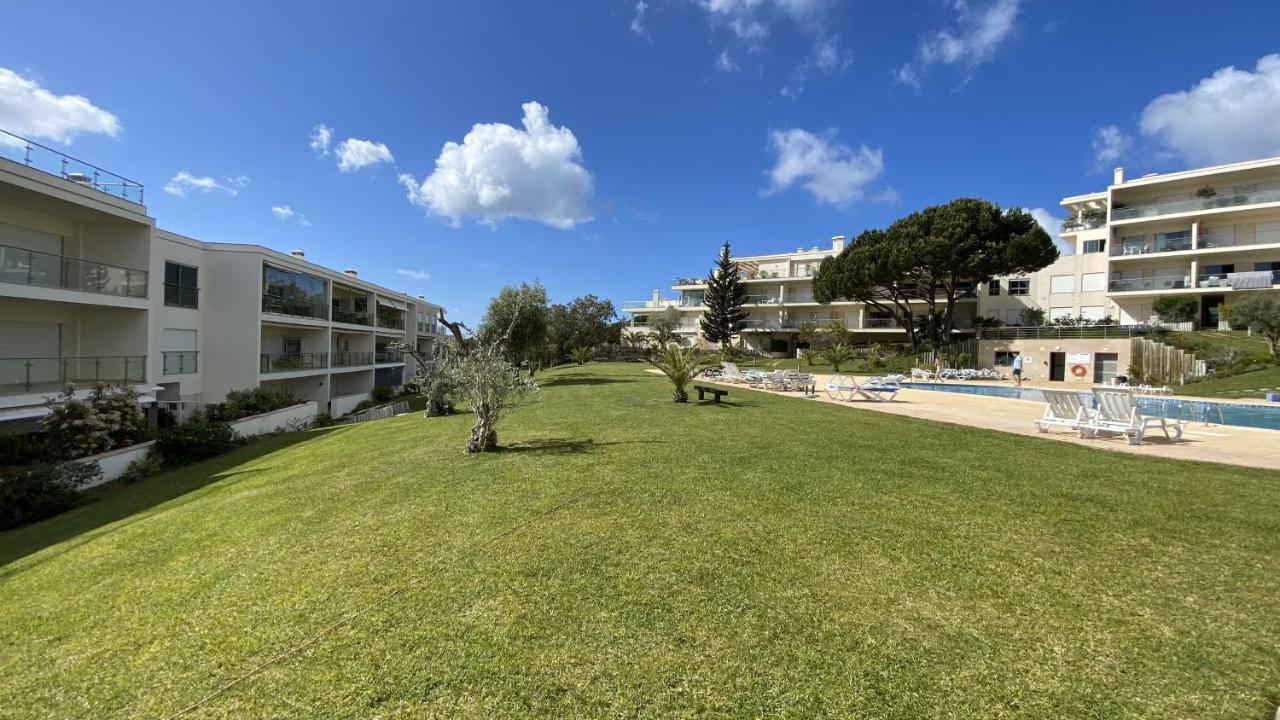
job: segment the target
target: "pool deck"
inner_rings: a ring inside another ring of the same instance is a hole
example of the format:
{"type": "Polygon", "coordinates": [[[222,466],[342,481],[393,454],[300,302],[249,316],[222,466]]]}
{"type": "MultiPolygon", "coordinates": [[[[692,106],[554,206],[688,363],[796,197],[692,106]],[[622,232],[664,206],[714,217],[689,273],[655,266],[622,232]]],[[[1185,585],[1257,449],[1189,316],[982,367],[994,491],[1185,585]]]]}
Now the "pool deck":
{"type": "MultiPolygon", "coordinates": [[[[1120,435],[1081,440],[1076,433],[1057,428],[1041,434],[1034,428],[1033,421],[1041,416],[1044,405],[1039,402],[996,397],[904,388],[893,402],[877,402],[862,400],[847,402],[830,399],[823,390],[829,375],[816,375],[818,398],[806,399],[799,393],[758,390],[739,384],[705,381],[753,392],[766,392],[808,402],[824,402],[878,412],[1013,433],[1055,442],[1066,442],[1118,452],[1280,470],[1280,431],[1221,425],[1186,424],[1181,442],[1168,441],[1158,430],[1148,432],[1143,445],[1131,446],[1120,435]]],[[[1024,387],[1037,387],[1027,382],[1024,387]]],[[[1011,383],[997,383],[1007,387],[1011,383]]]]}

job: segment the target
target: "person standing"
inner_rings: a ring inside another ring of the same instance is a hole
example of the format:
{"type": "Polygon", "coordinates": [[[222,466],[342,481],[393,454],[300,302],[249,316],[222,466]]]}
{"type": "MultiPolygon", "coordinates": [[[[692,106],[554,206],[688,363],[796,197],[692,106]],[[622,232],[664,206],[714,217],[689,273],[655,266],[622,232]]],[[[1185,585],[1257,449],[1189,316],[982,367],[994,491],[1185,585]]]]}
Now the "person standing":
{"type": "Polygon", "coordinates": [[[1012,372],[1017,387],[1020,387],[1022,383],[1023,363],[1022,356],[1019,354],[1013,358],[1012,372]]]}

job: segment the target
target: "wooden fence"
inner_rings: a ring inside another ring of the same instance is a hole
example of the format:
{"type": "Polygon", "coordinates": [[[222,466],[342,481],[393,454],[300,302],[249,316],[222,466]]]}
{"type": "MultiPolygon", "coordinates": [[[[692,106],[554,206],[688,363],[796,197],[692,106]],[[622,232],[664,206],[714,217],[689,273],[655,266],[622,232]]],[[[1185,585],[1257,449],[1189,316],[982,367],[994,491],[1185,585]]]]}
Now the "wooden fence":
{"type": "Polygon", "coordinates": [[[336,424],[349,424],[388,418],[410,411],[408,401],[402,400],[389,404],[367,409],[361,412],[348,415],[338,420],[336,424]]]}
{"type": "Polygon", "coordinates": [[[1205,361],[1197,359],[1194,354],[1166,344],[1145,338],[1133,338],[1131,345],[1131,359],[1128,374],[1133,375],[1140,374],[1140,378],[1130,377],[1130,383],[1138,382],[1168,384],[1184,384],[1193,378],[1202,377],[1206,374],[1207,370],[1205,361]]]}

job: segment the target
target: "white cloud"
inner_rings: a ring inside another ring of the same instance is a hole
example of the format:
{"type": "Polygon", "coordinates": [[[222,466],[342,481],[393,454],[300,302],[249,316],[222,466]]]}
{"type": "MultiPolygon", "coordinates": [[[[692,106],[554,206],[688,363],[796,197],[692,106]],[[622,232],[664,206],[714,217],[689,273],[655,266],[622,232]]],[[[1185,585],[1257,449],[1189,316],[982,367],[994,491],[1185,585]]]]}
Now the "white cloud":
{"type": "Polygon", "coordinates": [[[833,129],[820,136],[801,129],[794,128],[782,131],[770,131],[770,143],[777,156],[775,166],[768,172],[772,184],[762,194],[767,196],[781,192],[799,182],[820,203],[842,206],[863,199],[865,187],[880,175],[884,168],[882,151],[862,145],[856,150],[840,143],[833,129]]]}
{"type": "Polygon", "coordinates": [[[1100,170],[1120,161],[1131,151],[1133,144],[1133,139],[1124,133],[1115,124],[1096,129],[1092,144],[1094,155],[1095,168],[1100,170]]]}
{"type": "Polygon", "coordinates": [[[641,37],[648,39],[649,35],[647,29],[644,24],[645,18],[649,7],[645,0],[638,0],[634,7],[634,14],[630,26],[631,32],[641,37]]]}
{"type": "Polygon", "coordinates": [[[180,197],[185,197],[189,191],[199,191],[207,194],[216,191],[224,193],[230,196],[236,196],[249,182],[249,178],[244,176],[226,177],[220,182],[210,176],[196,176],[185,170],[181,170],[162,188],[166,193],[180,197]]]}
{"type": "Polygon", "coordinates": [[[714,64],[717,69],[723,72],[733,72],[737,70],[738,66],[726,48],[717,57],[714,64]]]}
{"type": "Polygon", "coordinates": [[[788,18],[802,27],[813,28],[820,24],[825,9],[831,4],[830,0],[693,0],[695,4],[706,12],[713,24],[727,26],[735,36],[744,41],[758,41],[767,36],[773,23],[782,18],[788,18]]]}
{"type": "Polygon", "coordinates": [[[424,270],[413,270],[398,268],[395,273],[404,277],[418,281],[422,281],[430,279],[430,274],[424,270]]]}
{"type": "Polygon", "coordinates": [[[362,139],[349,138],[336,145],[335,152],[338,159],[338,167],[341,172],[351,172],[375,164],[395,161],[388,147],[384,144],[362,139]]]}
{"type": "Polygon", "coordinates": [[[277,220],[286,220],[294,217],[295,213],[291,207],[287,205],[282,206],[273,206],[271,210],[277,220]]]}
{"type": "Polygon", "coordinates": [[[804,94],[806,84],[813,68],[817,69],[827,75],[843,73],[852,63],[852,56],[850,52],[841,50],[839,36],[821,37],[815,42],[812,53],[797,65],[780,91],[781,96],[797,99],[804,94]]]}
{"type": "Polygon", "coordinates": [[[547,108],[536,102],[523,103],[523,130],[501,123],[475,124],[460,143],[446,142],[436,160],[434,171],[419,184],[409,173],[400,175],[399,180],[405,187],[410,201],[427,209],[429,214],[447,218],[456,226],[467,216],[491,225],[510,217],[533,220],[561,229],[568,229],[593,219],[588,208],[593,188],[593,178],[582,163],[582,151],[570,128],[551,125],[547,108]]]}
{"type": "Polygon", "coordinates": [[[69,145],[78,133],[100,133],[116,138],[120,131],[119,120],[115,115],[96,106],[85,97],[77,95],[55,95],[35,82],[5,68],[0,68],[0,128],[33,140],[50,140],[69,145]]]}
{"type": "Polygon", "coordinates": [[[956,13],[956,22],[951,26],[929,34],[920,40],[915,59],[901,67],[895,74],[897,81],[918,88],[930,66],[937,64],[960,67],[968,76],[979,65],[990,60],[1004,41],[1012,35],[1020,8],[1021,0],[992,0],[984,5],[976,5],[970,0],[955,0],[952,6],[956,13]]]}
{"type": "Polygon", "coordinates": [[[321,156],[328,155],[333,132],[331,128],[324,124],[317,124],[313,129],[309,139],[309,145],[311,149],[321,156]]]}
{"type": "Polygon", "coordinates": [[[1063,254],[1073,254],[1073,247],[1060,239],[1061,226],[1064,218],[1053,215],[1050,211],[1044,208],[1038,207],[1036,208],[1022,208],[1031,215],[1040,226],[1052,239],[1063,254]]]}
{"type": "Polygon", "coordinates": [[[1280,155],[1280,54],[1270,54],[1259,59],[1253,72],[1228,66],[1199,81],[1188,90],[1159,96],[1149,103],[1141,114],[1140,126],[1141,134],[1191,165],[1217,164],[1280,155]]]}

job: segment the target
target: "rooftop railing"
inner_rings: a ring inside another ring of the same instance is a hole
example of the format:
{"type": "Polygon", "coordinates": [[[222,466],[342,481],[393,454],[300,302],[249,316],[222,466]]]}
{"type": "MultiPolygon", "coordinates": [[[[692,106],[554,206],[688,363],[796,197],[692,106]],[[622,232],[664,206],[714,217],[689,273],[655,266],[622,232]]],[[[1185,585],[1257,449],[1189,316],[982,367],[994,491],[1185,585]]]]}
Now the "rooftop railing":
{"type": "Polygon", "coordinates": [[[1193,198],[1141,204],[1122,207],[1113,207],[1111,216],[1113,221],[1150,217],[1179,213],[1280,202],[1280,189],[1269,189],[1260,191],[1244,192],[1235,192],[1204,198],[1199,197],[1193,198]]]}
{"type": "Polygon", "coordinates": [[[133,269],[8,246],[0,244],[0,281],[44,287],[65,289],[124,297],[147,298],[148,271],[133,269]]]}
{"type": "Polygon", "coordinates": [[[59,392],[69,385],[90,385],[99,383],[120,384],[138,384],[146,381],[146,356],[95,356],[85,357],[0,358],[0,395],[8,396],[32,393],[59,392]]]}
{"type": "Polygon", "coordinates": [[[37,170],[56,176],[82,187],[90,188],[139,205],[144,203],[144,185],[30,140],[0,129],[0,153],[37,170]]]}

